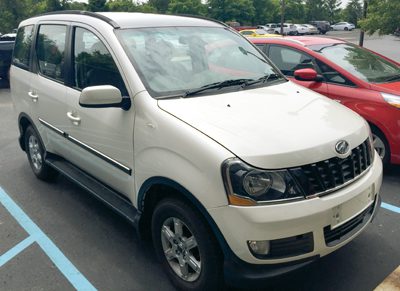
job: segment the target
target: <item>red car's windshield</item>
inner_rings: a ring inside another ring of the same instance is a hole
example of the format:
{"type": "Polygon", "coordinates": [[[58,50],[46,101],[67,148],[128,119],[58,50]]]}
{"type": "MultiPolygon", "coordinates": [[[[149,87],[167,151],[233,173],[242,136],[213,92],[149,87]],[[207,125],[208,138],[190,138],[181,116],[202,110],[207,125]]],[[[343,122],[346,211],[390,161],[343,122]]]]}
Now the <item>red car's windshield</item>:
{"type": "Polygon", "coordinates": [[[328,59],[362,80],[373,83],[383,83],[387,82],[400,81],[400,67],[393,63],[365,49],[349,43],[334,43],[336,44],[313,45],[307,47],[321,54],[328,59]]]}

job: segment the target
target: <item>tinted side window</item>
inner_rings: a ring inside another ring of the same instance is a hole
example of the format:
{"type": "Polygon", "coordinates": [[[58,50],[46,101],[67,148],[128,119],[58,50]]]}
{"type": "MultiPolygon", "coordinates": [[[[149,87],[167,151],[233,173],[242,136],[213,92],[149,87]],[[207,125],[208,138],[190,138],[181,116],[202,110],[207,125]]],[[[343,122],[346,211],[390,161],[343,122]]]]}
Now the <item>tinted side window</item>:
{"type": "Polygon", "coordinates": [[[282,72],[285,76],[293,76],[295,70],[307,68],[311,68],[315,69],[312,59],[312,57],[302,52],[292,49],[286,47],[278,46],[271,45],[269,49],[269,57],[282,72]]]}
{"type": "Polygon", "coordinates": [[[326,82],[336,84],[348,86],[356,86],[355,84],[346,78],[338,72],[323,62],[317,59],[316,62],[320,70],[326,81],[326,82]]]}
{"type": "Polygon", "coordinates": [[[64,80],[64,58],[66,39],[66,32],[67,28],[63,25],[40,25],[36,48],[38,61],[39,71],[41,74],[50,78],[63,82],[64,80]]]}
{"type": "Polygon", "coordinates": [[[33,25],[29,25],[31,26],[27,26],[19,28],[16,39],[14,49],[14,53],[13,64],[19,67],[26,69],[28,69],[30,65],[30,56],[32,41],[33,29],[33,25]]]}
{"type": "Polygon", "coordinates": [[[74,49],[74,88],[83,89],[90,86],[103,85],[112,85],[119,89],[124,96],[128,96],[123,80],[113,59],[106,47],[96,35],[86,29],[80,28],[75,28],[74,49]]]}

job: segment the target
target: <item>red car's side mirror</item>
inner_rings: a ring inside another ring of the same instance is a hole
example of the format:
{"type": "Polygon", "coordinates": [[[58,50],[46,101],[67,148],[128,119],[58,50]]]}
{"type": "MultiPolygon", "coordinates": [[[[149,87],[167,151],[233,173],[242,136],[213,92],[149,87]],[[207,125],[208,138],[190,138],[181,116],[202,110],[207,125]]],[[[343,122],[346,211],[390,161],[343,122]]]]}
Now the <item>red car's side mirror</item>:
{"type": "Polygon", "coordinates": [[[301,81],[312,81],[321,82],[323,79],[323,77],[317,74],[317,73],[314,69],[310,68],[306,68],[304,69],[300,69],[295,71],[294,74],[295,79],[301,81]]]}

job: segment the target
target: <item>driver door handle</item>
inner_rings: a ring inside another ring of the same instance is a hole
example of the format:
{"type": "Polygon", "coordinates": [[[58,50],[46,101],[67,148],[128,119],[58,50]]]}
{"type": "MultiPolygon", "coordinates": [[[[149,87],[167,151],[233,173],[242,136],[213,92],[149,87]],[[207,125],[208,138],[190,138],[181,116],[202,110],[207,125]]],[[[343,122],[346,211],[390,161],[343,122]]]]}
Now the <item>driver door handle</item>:
{"type": "Polygon", "coordinates": [[[78,126],[80,124],[81,120],[82,119],[78,116],[75,116],[73,112],[67,112],[67,117],[71,120],[74,125],[78,126]]]}
{"type": "Polygon", "coordinates": [[[29,91],[28,94],[31,99],[33,102],[37,102],[38,101],[38,97],[40,97],[33,91],[29,91]]]}

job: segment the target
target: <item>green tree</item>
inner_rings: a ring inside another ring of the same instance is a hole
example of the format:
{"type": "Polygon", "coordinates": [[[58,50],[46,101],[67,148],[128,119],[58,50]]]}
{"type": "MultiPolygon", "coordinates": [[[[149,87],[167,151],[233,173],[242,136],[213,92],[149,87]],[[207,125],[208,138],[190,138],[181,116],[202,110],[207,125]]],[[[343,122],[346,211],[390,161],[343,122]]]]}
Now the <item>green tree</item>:
{"type": "Polygon", "coordinates": [[[56,11],[63,10],[63,6],[61,2],[58,0],[45,0],[45,6],[46,12],[56,11]]]}
{"type": "Polygon", "coordinates": [[[252,0],[238,0],[234,1],[224,0],[211,0],[207,3],[209,8],[210,16],[224,22],[229,21],[236,21],[242,24],[250,24],[254,18],[255,14],[255,11],[252,0]]]}
{"type": "Polygon", "coordinates": [[[363,8],[359,0],[351,0],[347,5],[345,9],[343,10],[342,15],[343,20],[353,23],[356,25],[357,25],[359,19],[361,19],[362,15],[362,10],[363,8]]]}
{"type": "Polygon", "coordinates": [[[81,2],[71,1],[66,3],[65,8],[67,10],[88,10],[88,4],[81,2]]]}
{"type": "Polygon", "coordinates": [[[38,3],[35,3],[30,0],[21,0],[17,1],[13,0],[0,0],[0,32],[5,33],[11,32],[15,28],[17,27],[20,21],[31,16],[33,11],[33,7],[38,3]]]}
{"type": "Polygon", "coordinates": [[[305,13],[306,11],[305,6],[302,0],[286,0],[285,5],[285,21],[289,21],[293,23],[303,23],[306,21],[306,17],[305,13]]]}
{"type": "Polygon", "coordinates": [[[207,9],[205,5],[201,3],[201,0],[171,0],[171,1],[168,6],[167,12],[173,14],[181,14],[200,15],[205,15],[207,10],[207,9]]]}
{"type": "Polygon", "coordinates": [[[325,3],[325,0],[305,0],[305,4],[307,8],[306,14],[307,16],[307,20],[326,20],[327,18],[327,14],[328,14],[325,3]]]}
{"type": "Polygon", "coordinates": [[[166,13],[167,10],[170,3],[170,0],[149,0],[147,4],[155,8],[157,12],[162,13],[166,13]]]}
{"type": "Polygon", "coordinates": [[[328,19],[331,23],[335,23],[338,20],[341,9],[340,7],[342,3],[340,0],[325,0],[325,5],[328,18],[328,19]]]}
{"type": "Polygon", "coordinates": [[[109,11],[120,12],[127,12],[136,11],[136,5],[130,0],[111,0],[106,3],[107,10],[109,11]]]}
{"type": "Polygon", "coordinates": [[[280,13],[279,5],[279,1],[277,0],[253,0],[253,6],[255,10],[255,13],[252,22],[254,24],[264,24],[277,21],[278,18],[280,13]]]}
{"type": "Polygon", "coordinates": [[[106,11],[106,0],[89,0],[88,3],[88,10],[90,11],[97,12],[106,11]]]}
{"type": "Polygon", "coordinates": [[[157,9],[153,6],[147,3],[142,3],[138,5],[137,4],[136,8],[138,12],[147,13],[157,13],[157,9]]]}
{"type": "Polygon", "coordinates": [[[374,0],[369,2],[367,14],[367,18],[359,21],[361,28],[368,33],[372,34],[377,31],[381,34],[386,34],[393,33],[400,24],[400,0],[374,0]]]}

